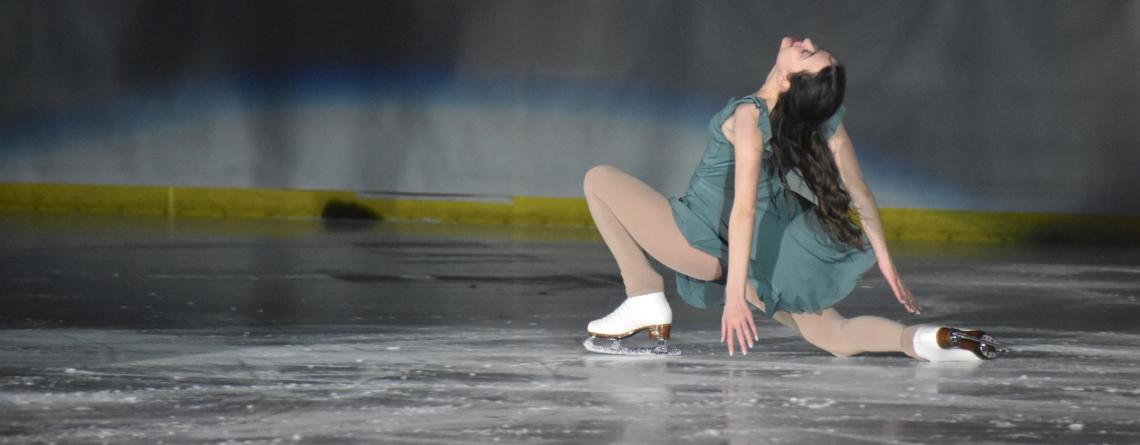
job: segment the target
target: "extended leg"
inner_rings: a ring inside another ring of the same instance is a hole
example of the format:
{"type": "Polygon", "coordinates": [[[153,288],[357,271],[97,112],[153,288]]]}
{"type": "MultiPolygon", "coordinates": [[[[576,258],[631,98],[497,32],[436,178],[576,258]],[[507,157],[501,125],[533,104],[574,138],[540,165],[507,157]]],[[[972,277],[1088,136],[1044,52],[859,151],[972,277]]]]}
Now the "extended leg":
{"type": "Polygon", "coordinates": [[[934,325],[921,325],[906,327],[896,322],[884,318],[872,316],[862,316],[849,319],[843,317],[833,309],[828,309],[819,314],[792,314],[804,338],[812,344],[838,356],[847,356],[865,352],[903,352],[913,358],[937,362],[950,361],[975,361],[995,358],[1004,353],[1009,352],[1009,348],[998,342],[991,336],[982,331],[961,329],[934,325]]]}
{"type": "Polygon", "coordinates": [[[805,340],[822,349],[838,356],[848,356],[865,352],[903,352],[912,357],[916,357],[912,343],[908,340],[913,337],[914,328],[908,328],[901,324],[885,318],[873,316],[861,316],[848,319],[839,314],[834,308],[829,308],[818,314],[806,313],[791,314],[805,340]]]}

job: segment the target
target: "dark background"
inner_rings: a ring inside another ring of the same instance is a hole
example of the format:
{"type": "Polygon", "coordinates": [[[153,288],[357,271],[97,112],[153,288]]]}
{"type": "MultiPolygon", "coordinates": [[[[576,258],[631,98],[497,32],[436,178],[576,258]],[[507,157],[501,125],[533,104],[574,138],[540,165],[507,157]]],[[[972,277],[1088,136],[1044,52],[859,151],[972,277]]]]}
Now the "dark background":
{"type": "Polygon", "coordinates": [[[581,176],[592,165],[609,162],[630,171],[669,195],[681,192],[704,144],[706,120],[730,97],[749,94],[760,85],[772,63],[780,36],[808,36],[835,53],[848,68],[847,124],[869,180],[884,207],[951,208],[1140,214],[1140,105],[1140,3],[1125,1],[1053,2],[1044,1],[718,2],[646,1],[609,2],[499,1],[272,2],[6,1],[0,9],[0,181],[295,188],[579,197],[581,176]]]}

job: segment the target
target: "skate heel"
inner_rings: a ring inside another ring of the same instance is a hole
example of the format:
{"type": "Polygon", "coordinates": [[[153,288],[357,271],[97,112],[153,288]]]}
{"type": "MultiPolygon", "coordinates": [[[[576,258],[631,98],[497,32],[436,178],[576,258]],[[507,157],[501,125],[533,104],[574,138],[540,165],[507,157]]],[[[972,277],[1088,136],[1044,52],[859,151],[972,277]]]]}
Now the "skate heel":
{"type": "Polygon", "coordinates": [[[653,325],[649,326],[647,330],[649,338],[653,340],[668,340],[670,337],[671,324],[661,324],[659,325],[653,325]]]}

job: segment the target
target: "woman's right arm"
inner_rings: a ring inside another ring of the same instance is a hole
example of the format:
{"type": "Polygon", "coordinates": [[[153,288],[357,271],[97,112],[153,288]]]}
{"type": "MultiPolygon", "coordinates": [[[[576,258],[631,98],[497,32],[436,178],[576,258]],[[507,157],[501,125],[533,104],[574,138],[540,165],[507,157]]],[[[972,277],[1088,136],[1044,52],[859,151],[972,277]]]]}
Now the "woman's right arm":
{"type": "Polygon", "coordinates": [[[880,269],[899,302],[911,313],[919,313],[921,309],[914,297],[902,282],[890,254],[885,238],[877,205],[874,197],[864,180],[861,169],[855,154],[854,147],[843,125],[841,123],[827,143],[834,157],[843,185],[850,195],[865,233],[870,241],[880,269]]]}

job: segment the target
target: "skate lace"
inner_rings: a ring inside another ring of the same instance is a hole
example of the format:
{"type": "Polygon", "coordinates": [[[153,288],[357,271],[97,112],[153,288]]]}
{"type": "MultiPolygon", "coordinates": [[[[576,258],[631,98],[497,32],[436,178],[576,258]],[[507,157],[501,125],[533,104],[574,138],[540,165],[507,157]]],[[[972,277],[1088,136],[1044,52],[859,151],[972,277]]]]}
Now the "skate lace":
{"type": "Polygon", "coordinates": [[[617,308],[609,314],[608,314],[598,321],[605,323],[617,318],[621,317],[624,312],[628,310],[629,305],[627,304],[629,300],[627,299],[617,308]]]}

